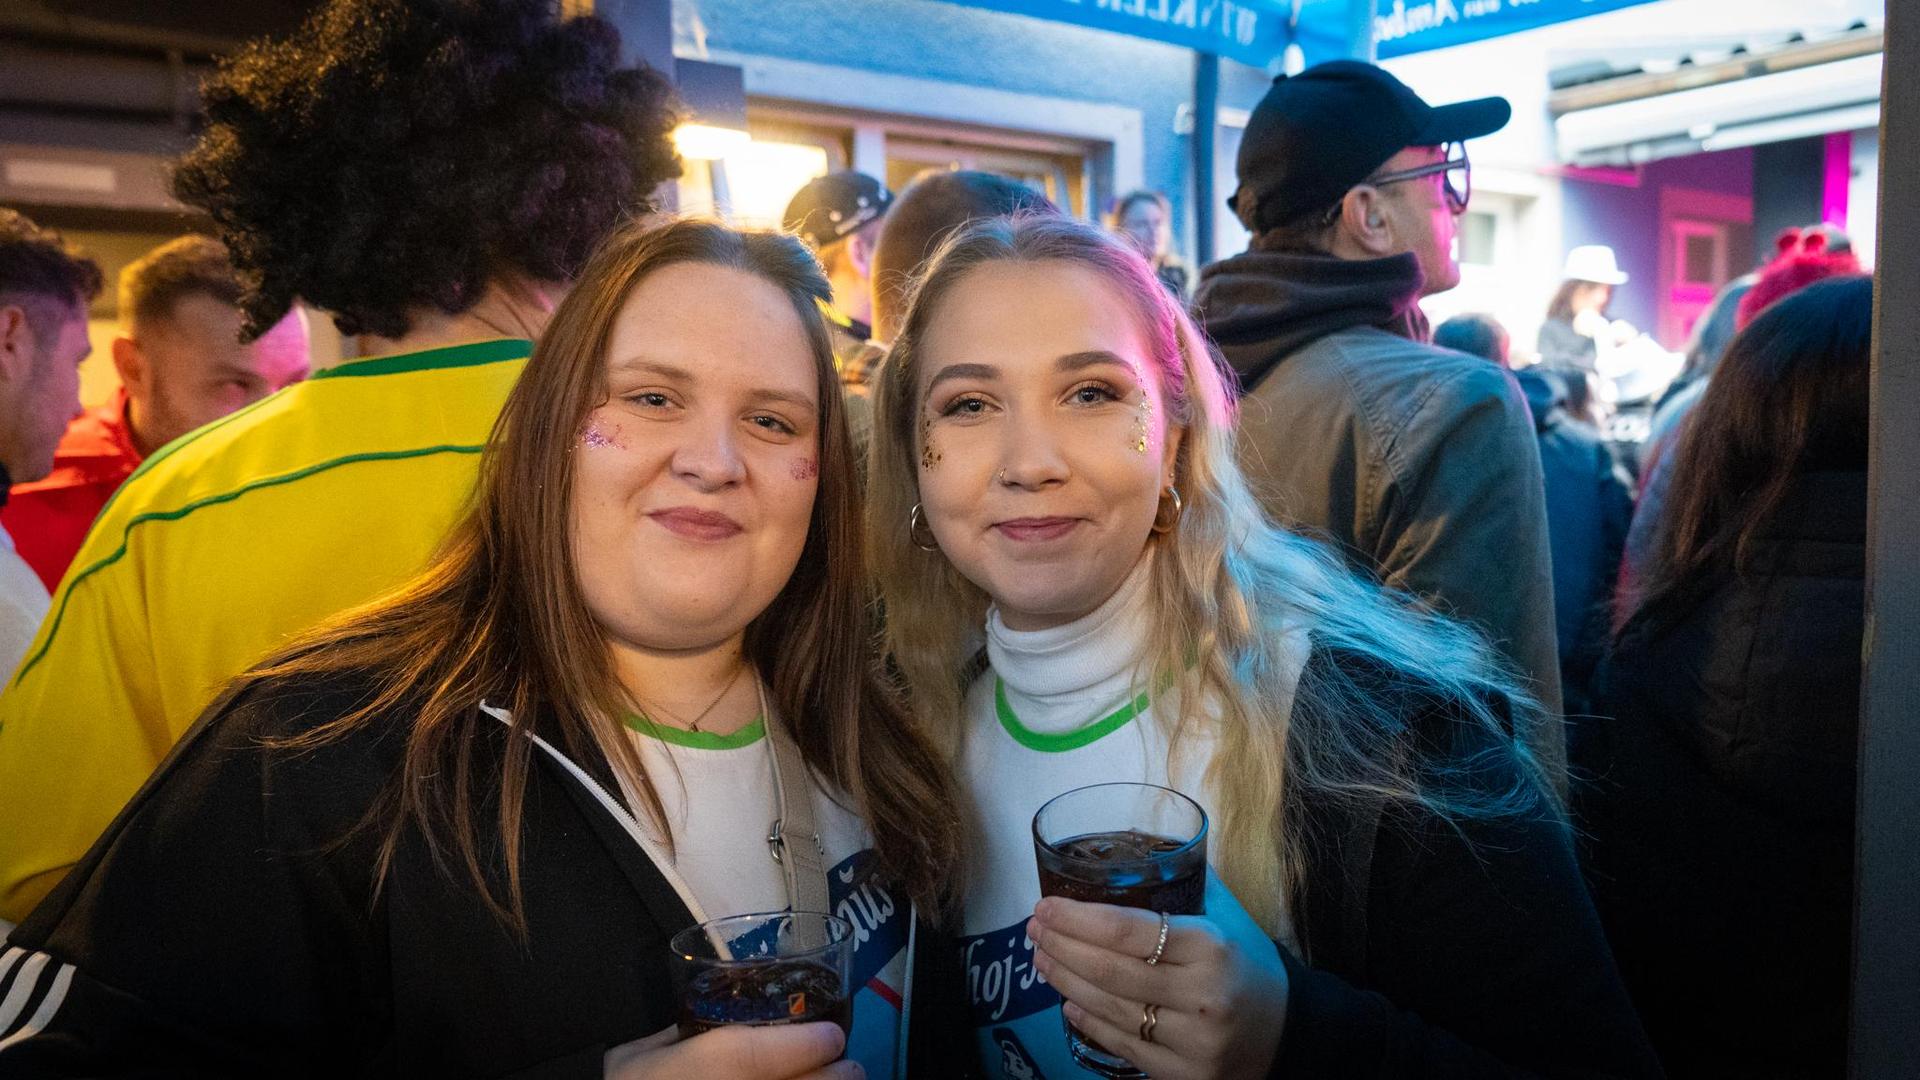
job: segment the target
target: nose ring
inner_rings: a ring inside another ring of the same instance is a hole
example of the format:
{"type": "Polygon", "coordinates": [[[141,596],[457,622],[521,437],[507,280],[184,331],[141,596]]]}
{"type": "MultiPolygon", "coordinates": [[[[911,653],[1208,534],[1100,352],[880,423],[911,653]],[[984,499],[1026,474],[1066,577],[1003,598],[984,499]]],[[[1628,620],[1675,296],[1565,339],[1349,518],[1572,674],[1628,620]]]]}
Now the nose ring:
{"type": "Polygon", "coordinates": [[[1008,484],[1006,469],[1000,469],[996,478],[999,483],[1003,485],[1008,484]]]}

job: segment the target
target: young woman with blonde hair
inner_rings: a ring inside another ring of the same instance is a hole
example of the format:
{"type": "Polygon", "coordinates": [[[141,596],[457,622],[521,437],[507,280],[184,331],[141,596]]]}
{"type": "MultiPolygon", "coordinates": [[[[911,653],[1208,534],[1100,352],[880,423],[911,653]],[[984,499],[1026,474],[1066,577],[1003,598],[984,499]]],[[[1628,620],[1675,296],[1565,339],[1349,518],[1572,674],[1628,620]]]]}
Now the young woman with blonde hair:
{"type": "MultiPolygon", "coordinates": [[[[935,752],[894,707],[874,674],[851,448],[819,301],[829,293],[817,263],[793,238],[686,221],[628,228],[599,251],[555,315],[504,410],[483,462],[475,505],[436,561],[405,589],[309,636],[236,680],[63,885],[18,929],[0,965],[0,1073],[97,1076],[137,1066],[195,1074],[844,1078],[895,1074],[906,1032],[909,958],[938,961],[946,950],[910,947],[913,905],[938,906],[956,847],[952,785],[935,752]],[[698,920],[791,907],[810,871],[826,907],[854,923],[852,1035],[829,1023],[717,1030],[676,1043],[667,940],[698,920]]],[[[914,1058],[952,1059],[934,1040],[910,1041],[914,1058]]],[[[935,1002],[913,1014],[916,1029],[947,1014],[935,1002]]]]}
{"type": "Polygon", "coordinates": [[[1055,1005],[1097,1042],[1156,1077],[1655,1074],[1584,888],[1552,785],[1513,734],[1545,719],[1474,634],[1353,576],[1322,546],[1268,524],[1234,461],[1232,386],[1195,328],[1136,254],[1090,227],[1058,219],[1016,218],[977,223],[950,240],[925,273],[877,387],[868,520],[891,652],[915,709],[956,761],[972,807],[962,949],[978,1042],[997,1076],[1075,1076],[1055,1005]],[[1207,915],[1176,917],[1039,896],[1028,822],[1046,799],[1074,787],[1117,779],[1169,785],[1197,799],[1212,817],[1207,915]]]}

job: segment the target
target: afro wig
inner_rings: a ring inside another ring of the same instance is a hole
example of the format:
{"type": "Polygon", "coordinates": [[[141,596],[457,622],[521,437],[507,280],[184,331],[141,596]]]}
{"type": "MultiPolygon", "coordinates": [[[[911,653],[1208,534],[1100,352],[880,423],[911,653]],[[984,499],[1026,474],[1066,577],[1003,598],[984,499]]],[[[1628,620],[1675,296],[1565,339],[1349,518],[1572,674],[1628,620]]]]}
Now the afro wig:
{"type": "Polygon", "coordinates": [[[651,190],[680,171],[668,137],[679,113],[670,84],[648,68],[620,68],[618,31],[595,16],[556,20],[552,0],[334,0],[290,38],[253,43],[227,62],[203,87],[206,129],[173,175],[176,195],[212,216],[249,288],[242,301],[250,335],[274,324],[298,297],[330,312],[342,333],[399,337],[409,329],[408,309],[426,306],[457,314],[478,302],[491,279],[516,273],[547,280],[571,280],[598,244],[624,219],[648,209],[651,190]]]}

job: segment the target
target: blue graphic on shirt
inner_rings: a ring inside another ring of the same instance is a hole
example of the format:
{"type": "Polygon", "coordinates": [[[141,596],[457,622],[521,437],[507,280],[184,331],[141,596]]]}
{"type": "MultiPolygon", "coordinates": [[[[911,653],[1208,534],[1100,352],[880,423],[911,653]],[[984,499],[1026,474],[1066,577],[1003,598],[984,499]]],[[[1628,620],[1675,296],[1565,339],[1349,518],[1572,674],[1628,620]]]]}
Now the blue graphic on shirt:
{"type": "MultiPolygon", "coordinates": [[[[875,856],[871,850],[861,850],[832,868],[828,873],[829,901],[833,913],[852,925],[855,943],[850,984],[854,989],[853,1029],[846,1050],[846,1057],[860,1062],[869,1078],[893,1077],[902,1016],[901,990],[911,908],[902,900],[898,902],[887,887],[873,876],[875,856]]],[[[729,945],[737,953],[766,951],[772,943],[771,927],[735,938],[729,945]]]]}
{"type": "Polygon", "coordinates": [[[1034,945],[1026,933],[1026,918],[1015,924],[989,933],[961,938],[959,946],[969,994],[972,1021],[987,1074],[1011,1080],[1055,1080],[1097,1076],[1075,1064],[1067,1045],[1059,995],[1033,966],[1034,945]]]}

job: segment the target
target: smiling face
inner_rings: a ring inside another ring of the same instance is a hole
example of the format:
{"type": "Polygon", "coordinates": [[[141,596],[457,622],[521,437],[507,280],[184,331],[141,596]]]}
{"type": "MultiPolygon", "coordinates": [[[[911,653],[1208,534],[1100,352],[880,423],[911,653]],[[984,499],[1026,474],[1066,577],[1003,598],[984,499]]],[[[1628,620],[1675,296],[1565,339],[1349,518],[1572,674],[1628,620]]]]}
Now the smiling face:
{"type": "Polygon", "coordinates": [[[610,330],[605,400],[591,411],[579,436],[572,502],[573,554],[582,594],[592,615],[618,649],[665,652],[709,648],[733,638],[773,602],[792,574],[806,541],[816,489],[820,419],[819,378],[807,334],[792,303],[780,289],[750,272],[707,264],[682,262],[653,272],[632,289],[610,330]]]}
{"type": "Polygon", "coordinates": [[[1150,534],[1161,493],[1171,481],[1181,431],[1169,427],[1165,388],[1139,320],[1115,316],[1132,301],[1097,272],[1073,262],[992,263],[970,271],[940,300],[922,335],[918,360],[920,494],[923,515],[946,559],[992,598],[1009,627],[1035,630],[1087,615],[1113,594],[1139,560],[1150,534]]]}

